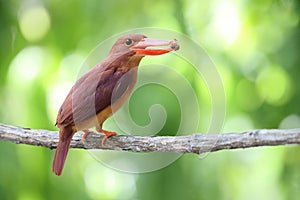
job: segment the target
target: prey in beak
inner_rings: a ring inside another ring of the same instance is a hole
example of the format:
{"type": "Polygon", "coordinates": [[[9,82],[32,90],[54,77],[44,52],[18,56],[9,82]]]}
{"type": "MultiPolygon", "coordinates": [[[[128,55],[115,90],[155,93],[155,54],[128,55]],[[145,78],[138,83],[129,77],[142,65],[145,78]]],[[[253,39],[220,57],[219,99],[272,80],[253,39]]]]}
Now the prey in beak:
{"type": "Polygon", "coordinates": [[[130,48],[135,51],[137,55],[160,55],[171,52],[172,51],[177,51],[179,48],[179,46],[176,39],[172,40],[160,40],[148,38],[143,38],[143,39],[133,46],[130,48]],[[165,46],[169,47],[165,49],[161,47],[165,47],[165,46]]]}

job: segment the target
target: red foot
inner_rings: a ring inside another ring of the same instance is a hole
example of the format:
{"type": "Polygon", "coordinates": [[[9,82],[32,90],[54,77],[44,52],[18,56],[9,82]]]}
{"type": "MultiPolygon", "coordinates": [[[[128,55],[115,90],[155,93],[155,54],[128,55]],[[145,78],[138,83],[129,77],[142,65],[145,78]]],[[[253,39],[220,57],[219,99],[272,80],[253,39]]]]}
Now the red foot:
{"type": "Polygon", "coordinates": [[[117,133],[116,132],[112,132],[104,130],[102,130],[102,133],[106,135],[105,136],[102,140],[102,144],[101,142],[102,146],[104,146],[104,143],[106,139],[112,136],[117,135],[117,133]]]}
{"type": "Polygon", "coordinates": [[[85,143],[85,140],[88,135],[88,134],[93,133],[93,131],[87,130],[83,130],[84,134],[82,137],[82,142],[85,143]]]}

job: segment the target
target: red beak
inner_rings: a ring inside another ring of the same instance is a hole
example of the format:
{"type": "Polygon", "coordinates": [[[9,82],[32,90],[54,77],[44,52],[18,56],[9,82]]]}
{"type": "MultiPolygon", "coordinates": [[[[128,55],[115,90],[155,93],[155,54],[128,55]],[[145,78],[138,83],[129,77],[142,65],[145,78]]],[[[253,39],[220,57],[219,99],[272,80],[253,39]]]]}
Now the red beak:
{"type": "Polygon", "coordinates": [[[161,55],[167,53],[171,51],[175,51],[179,49],[179,46],[176,39],[172,40],[160,40],[148,38],[145,38],[143,39],[131,48],[133,50],[137,53],[135,54],[144,55],[161,55]],[[149,49],[148,47],[161,47],[163,46],[167,46],[170,48],[164,49],[160,48],[160,49],[153,48],[149,49]]]}

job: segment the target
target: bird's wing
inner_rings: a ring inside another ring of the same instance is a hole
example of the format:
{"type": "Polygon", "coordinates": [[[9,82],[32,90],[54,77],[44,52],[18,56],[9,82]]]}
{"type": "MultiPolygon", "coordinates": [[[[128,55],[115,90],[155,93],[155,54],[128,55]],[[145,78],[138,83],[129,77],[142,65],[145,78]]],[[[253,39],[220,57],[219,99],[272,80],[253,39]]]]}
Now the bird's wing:
{"type": "Polygon", "coordinates": [[[125,72],[119,71],[115,71],[112,69],[108,69],[108,70],[97,72],[97,70],[92,70],[78,80],[71,90],[61,107],[58,114],[56,124],[59,126],[63,126],[74,125],[82,122],[94,116],[101,111],[111,104],[123,95],[131,83],[131,78],[121,79],[125,72]]]}

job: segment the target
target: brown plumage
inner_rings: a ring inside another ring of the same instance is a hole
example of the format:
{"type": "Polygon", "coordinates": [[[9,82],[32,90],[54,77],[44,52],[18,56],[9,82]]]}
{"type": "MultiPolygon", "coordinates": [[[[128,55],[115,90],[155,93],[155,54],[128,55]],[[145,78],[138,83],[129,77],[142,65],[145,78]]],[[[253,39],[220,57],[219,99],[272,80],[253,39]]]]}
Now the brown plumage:
{"type": "Polygon", "coordinates": [[[82,130],[87,134],[89,128],[96,127],[98,131],[103,132],[106,136],[102,142],[108,137],[117,133],[102,130],[102,125],[106,119],[112,115],[112,110],[115,111],[123,105],[132,91],[136,82],[137,76],[137,68],[142,58],[146,55],[160,55],[178,49],[177,40],[158,40],[150,39],[143,35],[139,34],[129,34],[118,39],[105,59],[84,75],[77,81],[70,91],[58,112],[56,123],[59,129],[59,141],[53,161],[52,170],[57,175],[61,175],[73,135],[78,131],[82,130]],[[168,49],[149,49],[150,46],[170,46],[168,49]]]}

